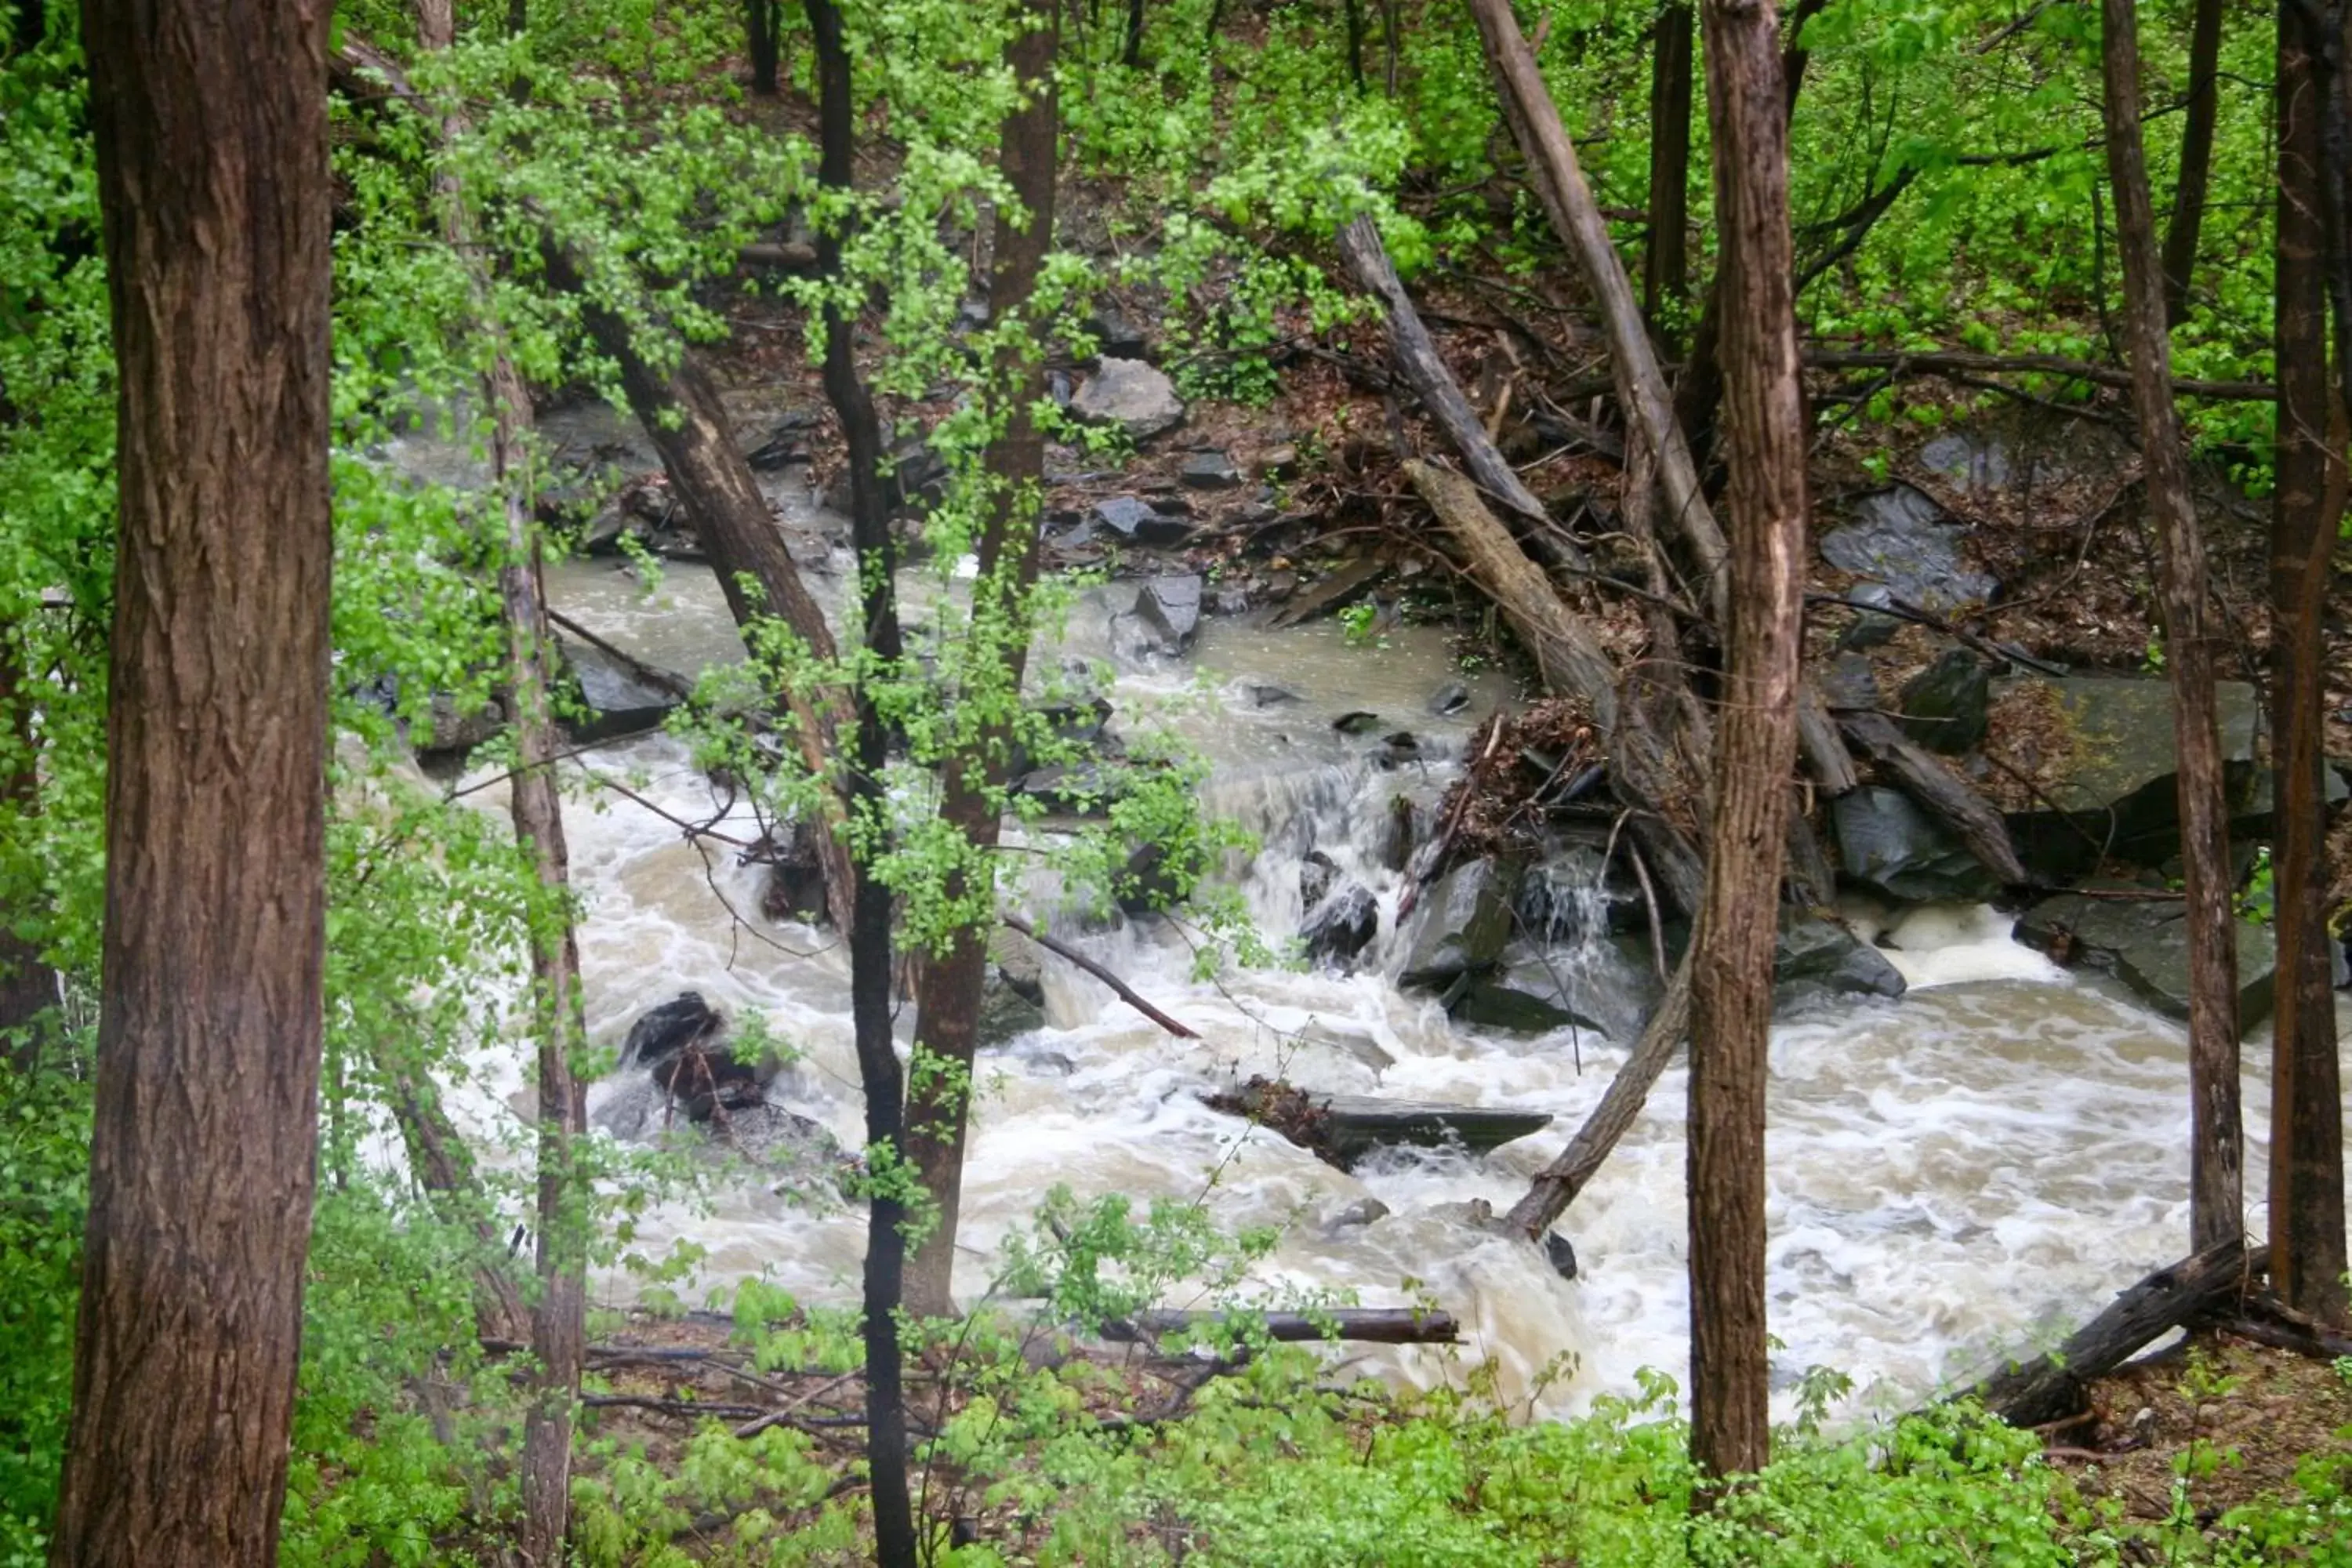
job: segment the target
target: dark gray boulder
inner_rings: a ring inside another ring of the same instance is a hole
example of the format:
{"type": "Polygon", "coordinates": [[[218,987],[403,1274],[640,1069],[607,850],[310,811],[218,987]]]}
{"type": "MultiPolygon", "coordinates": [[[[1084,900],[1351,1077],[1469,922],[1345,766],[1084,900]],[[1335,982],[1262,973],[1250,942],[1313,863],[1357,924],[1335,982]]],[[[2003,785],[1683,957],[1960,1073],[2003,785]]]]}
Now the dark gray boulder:
{"type": "Polygon", "coordinates": [[[1198,629],[1202,613],[1202,580],[1197,575],[1156,577],[1144,582],[1135,600],[1132,615],[1135,621],[1163,654],[1175,655],[1189,647],[1198,629]]]}
{"type": "Polygon", "coordinates": [[[1106,498],[1095,503],[1085,515],[1085,523],[1126,540],[1135,540],[1145,522],[1158,519],[1159,514],[1147,502],[1133,495],[1119,495],[1106,498]]]}
{"type": "Polygon", "coordinates": [[[1521,868],[1516,862],[1481,859],[1460,864],[1424,892],[1416,908],[1406,959],[1397,979],[1400,986],[1444,989],[1465,974],[1491,970],[1500,959],[1512,931],[1512,909],[1521,868]]]}
{"type": "Polygon", "coordinates": [[[1178,475],[1181,483],[1189,489],[1206,491],[1221,491],[1238,488],[1242,482],[1242,476],[1230,456],[1223,450],[1204,450],[1189,455],[1181,464],[1178,475]]]}
{"type": "Polygon", "coordinates": [[[1833,921],[1801,911],[1784,910],[1775,952],[1775,1011],[1786,1013],[1826,1000],[1857,997],[1898,998],[1907,987],[1900,973],[1884,955],[1833,921]]]}
{"type": "Polygon", "coordinates": [[[1940,615],[1969,603],[1989,600],[1998,586],[1992,578],[1964,564],[1961,547],[1965,531],[1924,493],[1905,484],[1862,498],[1854,506],[1853,521],[1822,537],[1821,556],[1832,566],[1884,584],[1896,599],[1940,615]]]}
{"type": "Polygon", "coordinates": [[[1989,724],[1991,687],[1990,671],[1985,662],[1965,648],[1950,649],[1905,684],[1900,695],[1901,728],[1912,739],[1928,750],[1949,755],[1960,755],[1972,750],[1984,739],[1989,724]]]}
{"type": "Polygon", "coordinates": [[[2000,892],[2000,879],[1903,792],[1879,785],[1864,785],[1832,801],[1831,816],[1843,869],[1847,879],[1892,898],[1906,901],[1979,901],[2000,892]]]}
{"type": "Polygon", "coordinates": [[[1308,959],[1328,967],[1348,967],[1370,943],[1379,931],[1379,907],[1373,893],[1351,878],[1339,877],[1308,910],[1301,923],[1300,937],[1308,959]]]}
{"type": "Polygon", "coordinates": [[[573,744],[586,744],[658,729],[682,702],[679,692],[685,682],[666,686],[593,646],[558,637],[561,657],[572,679],[583,710],[564,715],[563,729],[573,744]]]}

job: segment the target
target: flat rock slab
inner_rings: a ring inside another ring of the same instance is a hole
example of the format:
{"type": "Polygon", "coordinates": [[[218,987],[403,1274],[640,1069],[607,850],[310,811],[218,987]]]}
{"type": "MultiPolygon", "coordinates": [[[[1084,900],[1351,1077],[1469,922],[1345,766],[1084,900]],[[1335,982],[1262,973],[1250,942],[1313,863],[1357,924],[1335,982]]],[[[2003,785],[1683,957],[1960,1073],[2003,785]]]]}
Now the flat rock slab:
{"type": "MultiPolygon", "coordinates": [[[[2034,905],[2017,921],[2016,937],[2065,963],[2110,972],[2153,1009],[2180,1021],[2189,1018],[2188,931],[2185,903],[2178,899],[2099,898],[2063,893],[2034,905]]],[[[2241,1032],[2252,1028],[2269,1014],[2273,1005],[2275,941],[2270,928],[2242,921],[2235,923],[2241,1032]]]]}
{"type": "Polygon", "coordinates": [[[1854,506],[1853,521],[1822,536],[1819,552],[1832,566],[1885,584],[1897,599],[1937,614],[1990,599],[1997,587],[1994,579],[1964,564],[1961,548],[1964,530],[1920,490],[1900,484],[1864,498],[1854,506]]]}

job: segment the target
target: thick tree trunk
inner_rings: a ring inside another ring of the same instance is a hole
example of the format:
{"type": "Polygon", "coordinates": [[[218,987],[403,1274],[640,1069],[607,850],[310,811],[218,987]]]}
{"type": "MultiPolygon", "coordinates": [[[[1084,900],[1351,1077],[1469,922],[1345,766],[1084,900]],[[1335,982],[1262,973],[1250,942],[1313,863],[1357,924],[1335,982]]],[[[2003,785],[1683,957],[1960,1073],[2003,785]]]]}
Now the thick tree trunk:
{"type": "Polygon", "coordinates": [[[1770,1019],[1778,891],[1797,737],[1806,514],[1806,429],[1793,304],[1784,89],[1775,8],[1751,0],[1707,0],[1703,12],[1718,223],[1725,237],[1722,277],[1735,560],[1725,704],[1717,731],[1710,859],[1692,952],[1692,1056],[1688,1173],[1693,1355],[1691,1383],[1693,1460],[1717,1476],[1758,1471],[1769,1458],[1764,1211],[1765,1056],[1770,1019]]]}
{"type": "Polygon", "coordinates": [[[1121,59],[1122,64],[1129,68],[1139,68],[1145,24],[1145,0],[1129,0],[1128,10],[1126,37],[1121,59]]]}
{"type": "MultiPolygon", "coordinates": [[[[1029,648],[1029,596],[1036,580],[1045,439],[1034,413],[1045,390],[1042,324],[996,359],[992,390],[1008,403],[1003,431],[984,455],[992,507],[978,542],[971,622],[980,663],[993,656],[994,668],[971,670],[960,704],[981,714],[970,743],[946,761],[941,816],[962,834],[981,871],[952,876],[947,893],[961,899],[972,874],[993,879],[990,859],[1001,836],[1003,790],[1029,648]]],[[[987,965],[990,928],[982,924],[963,927],[945,954],[924,960],[916,1037],[924,1060],[908,1110],[908,1151],[939,1215],[910,1259],[905,1291],[907,1310],[918,1316],[949,1316],[971,1081],[987,965]]],[[[1028,95],[1001,128],[1001,168],[1026,216],[1024,223],[1002,205],[996,212],[990,295],[991,322],[1025,321],[1053,236],[1059,117],[1053,76],[1058,47],[1058,0],[1028,0],[1029,29],[1007,45],[1007,64],[1028,95]]]]}
{"type": "Polygon", "coordinates": [[[781,0],[745,0],[749,55],[751,70],[751,91],[758,96],[773,97],[779,90],[778,79],[781,23],[781,0]]]}
{"type": "Polygon", "coordinates": [[[83,9],[117,363],[120,513],[108,746],[106,911],[90,1184],[69,1433],[50,1561],[55,1564],[269,1563],[277,1557],[312,1199],[322,1003],[330,559],[328,5],[91,0],[83,9]]]}
{"type": "MultiPolygon", "coordinates": [[[[892,1037],[892,897],[863,858],[856,863],[853,910],[846,929],[850,949],[854,1039],[866,1105],[868,1165],[878,1174],[871,1193],[863,1294],[869,1481],[878,1568],[916,1568],[917,1545],[909,1484],[899,1321],[906,1249],[905,1081],[892,1037]]],[[[850,469],[852,536],[863,587],[861,622],[867,651],[887,665],[901,654],[895,594],[895,557],[880,471],[882,455],[878,417],[854,359],[855,320],[834,302],[825,309],[824,384],[845,436],[850,469]]],[[[814,41],[819,89],[820,181],[845,194],[854,183],[855,109],[851,61],[835,0],[803,0],[814,41]]],[[[869,689],[854,693],[856,744],[851,766],[843,771],[843,794],[853,828],[869,835],[868,857],[880,848],[888,809],[881,781],[887,763],[887,729],[869,689]]],[[[823,232],[818,240],[820,270],[829,279],[840,276],[843,247],[838,232],[823,232]]]]}
{"type": "Polygon", "coordinates": [[[2176,323],[2184,319],[2206,201],[2219,107],[2219,60],[2225,0],[2197,0],[2193,22],[2189,67],[2189,90],[2173,205],[2163,243],[2162,268],[2168,322],[2176,323]]]}
{"type": "Polygon", "coordinates": [[[2270,558],[2273,607],[2271,683],[2274,819],[2273,855],[2278,961],[2274,1029],[2268,1232],[2273,1287],[2287,1306],[2332,1325],[2347,1321],[2347,1250],[2340,1074],[2326,916],[2325,690],[2324,606],[2347,477],[2328,368],[2317,72],[2291,5],[2279,18],[2277,80],[2278,208],[2275,264],[2276,478],[2270,558]]]}
{"type": "Polygon", "coordinates": [[[1366,81],[1363,65],[1363,47],[1365,26],[1361,0],[1343,0],[1347,52],[1351,82],[1359,95],[1366,90],[1366,81]]]}
{"type": "Polygon", "coordinates": [[[2157,538],[2167,658],[2173,685],[2189,940],[2192,1121],[2191,1244],[2200,1252],[2243,1235],[2236,969],[2225,788],[2216,710],[2214,647],[2204,559],[2170,388],[2168,341],[2152,208],[2141,143],[2136,22],[2133,0],[2103,0],[2104,113],[2126,299],[2126,335],[2140,428],[2147,495],[2157,538]]]}
{"type": "Polygon", "coordinates": [[[1654,331],[1667,308],[1678,305],[1688,296],[1687,207],[1693,86],[1693,16],[1687,5],[1670,5],[1661,13],[1655,27],[1650,93],[1651,145],[1648,179],[1647,240],[1644,255],[1643,310],[1654,331]]]}

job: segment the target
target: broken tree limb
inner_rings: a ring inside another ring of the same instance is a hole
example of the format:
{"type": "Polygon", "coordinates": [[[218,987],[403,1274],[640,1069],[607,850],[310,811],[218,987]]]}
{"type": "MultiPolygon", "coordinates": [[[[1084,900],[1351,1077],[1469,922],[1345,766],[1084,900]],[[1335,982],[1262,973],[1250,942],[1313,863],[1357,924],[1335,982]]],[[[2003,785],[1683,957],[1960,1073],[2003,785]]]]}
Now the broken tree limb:
{"type": "Polygon", "coordinates": [[[1847,738],[1892,775],[1903,790],[1954,832],[1965,847],[2007,886],[2020,886],[2032,880],[2021,861],[2001,815],[1932,754],[1908,739],[1886,715],[1874,710],[1840,710],[1837,721],[1847,738]]]}
{"type": "Polygon", "coordinates": [[[1584,700],[1605,731],[1616,727],[1616,669],[1604,650],[1545,574],[1486,505],[1475,486],[1459,474],[1414,459],[1403,464],[1404,474],[1466,555],[1472,577],[1492,596],[1536,661],[1547,687],[1554,692],[1584,700]]]}
{"type": "Polygon", "coordinates": [[[1295,1342],[1329,1339],[1384,1344],[1453,1343],[1459,1341],[1459,1324],[1450,1313],[1412,1309],[1342,1309],[1313,1313],[1276,1311],[1263,1313],[1150,1310],[1103,1326],[1104,1338],[1123,1342],[1176,1335],[1226,1324],[1246,1336],[1260,1331],[1274,1341],[1295,1342]]]}
{"type": "Polygon", "coordinates": [[[1691,963],[1687,953],[1676,966],[1663,999],[1631,1054],[1620,1068],[1600,1103],[1559,1154],[1538,1173],[1528,1192],[1505,1216],[1505,1226],[1531,1242],[1539,1241],[1580,1193],[1638,1116],[1651,1090],[1687,1034],[1690,1001],[1691,963]]]}
{"type": "Polygon", "coordinates": [[[1654,446],[1671,527],[1685,542],[1705,589],[1704,600],[1719,625],[1727,624],[1727,587],[1724,575],[1728,546],[1704,493],[1630,281],[1533,55],[1507,0],[1471,0],[1471,6],[1507,119],[1528,165],[1528,174],[1558,234],[1577,260],[1601,313],[1622,402],[1654,446]]]}
{"type": "MultiPolygon", "coordinates": [[[[1898,376],[1914,372],[1924,374],[2042,374],[2127,390],[2132,384],[2128,370],[2050,354],[1998,354],[1960,351],[1904,352],[1811,349],[1802,355],[1808,368],[1886,370],[1898,376]]],[[[2265,402],[2277,400],[2276,385],[2265,382],[2177,379],[2171,384],[2176,395],[2215,401],[2265,402]]]]}
{"type": "Polygon", "coordinates": [[[1173,1037],[1183,1038],[1200,1038],[1199,1033],[1156,1007],[1108,969],[1073,947],[1043,931],[1023,918],[1007,913],[999,915],[999,922],[1074,964],[1111,989],[1123,1001],[1173,1037]]]}
{"type": "Polygon", "coordinates": [[[1411,299],[1398,277],[1370,216],[1360,216],[1339,228],[1338,249],[1360,287],[1380,300],[1388,313],[1392,362],[1459,453],[1471,476],[1494,500],[1538,527],[1549,527],[1549,514],[1500,454],[1437,351],[1411,299]]]}
{"type": "Polygon", "coordinates": [[[2246,1250],[2242,1238],[2231,1238],[2154,1272],[2118,1296],[2114,1303],[2069,1338],[2057,1351],[2013,1365],[1965,1391],[2013,1426],[2032,1427],[2061,1420],[2084,1409],[2088,1387],[2168,1330],[2216,1315],[2234,1303],[2263,1268],[2264,1252],[2246,1250]]]}

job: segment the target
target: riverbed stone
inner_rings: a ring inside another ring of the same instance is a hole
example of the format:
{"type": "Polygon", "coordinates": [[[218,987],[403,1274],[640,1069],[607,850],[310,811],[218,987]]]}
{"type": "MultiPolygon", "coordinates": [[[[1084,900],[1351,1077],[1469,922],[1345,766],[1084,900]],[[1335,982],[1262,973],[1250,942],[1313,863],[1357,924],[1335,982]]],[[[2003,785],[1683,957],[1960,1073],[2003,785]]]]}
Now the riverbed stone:
{"type": "Polygon", "coordinates": [[[1379,908],[1372,892],[1352,879],[1339,876],[1310,908],[1302,923],[1300,935],[1307,958],[1322,966],[1348,969],[1379,932],[1379,908]]]}
{"type": "Polygon", "coordinates": [[[1511,934],[1513,903],[1521,869],[1515,860],[1480,859],[1463,863],[1425,890],[1414,911],[1412,933],[1397,983],[1402,986],[1444,989],[1465,974],[1490,971],[1500,959],[1511,934]]]}
{"type": "Polygon", "coordinates": [[[586,744],[657,729],[681,702],[677,687],[660,685],[594,646],[558,637],[561,658],[576,685],[584,712],[563,718],[564,732],[574,744],[586,744]]]}
{"type": "Polygon", "coordinates": [[[1962,551],[1964,530],[1927,496],[1913,487],[1899,484],[1860,499],[1854,505],[1853,521],[1822,537],[1821,556],[1832,566],[1884,584],[1897,600],[1937,614],[1990,599],[1998,585],[1994,579],[1964,564],[1962,551]]]}
{"type": "Polygon", "coordinates": [[[1948,651],[1906,683],[1900,693],[1901,728],[1913,740],[1928,750],[1948,755],[1962,755],[1977,747],[1988,730],[1991,692],[1990,670],[1984,661],[1965,648],[1954,648],[1948,651]]]}
{"type": "Polygon", "coordinates": [[[1132,611],[1137,621],[1157,638],[1162,652],[1174,655],[1189,647],[1197,631],[1202,614],[1203,581],[1198,574],[1157,577],[1145,581],[1139,592],[1132,611]]]}
{"type": "Polygon", "coordinates": [[[1830,810],[1844,876],[1886,896],[1904,901],[1977,901],[1995,896],[2000,886],[1998,877],[1904,793],[1883,785],[1864,785],[1832,801],[1830,810]]]}
{"type": "Polygon", "coordinates": [[[1180,425],[1185,416],[1185,406],[1168,375],[1140,360],[1106,355],[1071,399],[1070,412],[1083,421],[1117,426],[1139,445],[1180,425]]]}
{"type": "MultiPolygon", "coordinates": [[[[2070,965],[2083,965],[2112,973],[2153,1009],[2181,1021],[2189,1016],[2188,923],[2184,900],[2156,891],[2110,882],[2087,892],[2057,895],[2034,905],[2018,920],[2016,938],[2070,965]]],[[[2270,1013],[2273,997],[2275,941],[2270,928],[2241,920],[2235,923],[2240,1029],[2250,1029],[2270,1013]]]]}
{"type": "Polygon", "coordinates": [[[1804,911],[1784,910],[1775,952],[1775,1012],[1786,1013],[1827,999],[1859,997],[1899,998],[1906,988],[1903,977],[1885,955],[1834,921],[1804,911]]]}
{"type": "Polygon", "coordinates": [[[1135,540],[1144,523],[1160,516],[1148,502],[1134,495],[1116,495],[1097,501],[1086,513],[1085,523],[1128,540],[1135,540]]]}

